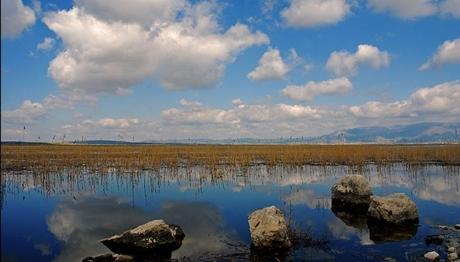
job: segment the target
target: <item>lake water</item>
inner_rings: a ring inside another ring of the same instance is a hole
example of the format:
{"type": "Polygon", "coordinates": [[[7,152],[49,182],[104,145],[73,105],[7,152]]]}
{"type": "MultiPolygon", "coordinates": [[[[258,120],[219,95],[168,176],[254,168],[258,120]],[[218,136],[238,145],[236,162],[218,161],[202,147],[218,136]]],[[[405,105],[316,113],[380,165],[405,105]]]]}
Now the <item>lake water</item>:
{"type": "Polygon", "coordinates": [[[314,260],[359,261],[377,261],[389,257],[404,261],[413,261],[429,250],[437,250],[443,258],[447,256],[443,247],[425,245],[424,236],[438,232],[436,225],[452,225],[460,222],[460,173],[458,167],[429,166],[410,168],[400,165],[383,168],[371,166],[359,170],[342,166],[308,166],[296,168],[268,167],[262,165],[244,169],[219,169],[212,172],[203,168],[164,169],[133,174],[93,174],[84,172],[67,174],[2,173],[1,218],[1,245],[2,261],[80,261],[86,257],[110,252],[97,240],[118,233],[153,219],[161,219],[181,226],[186,235],[182,247],[173,253],[173,257],[179,259],[186,257],[192,260],[214,260],[229,261],[250,259],[250,238],[247,217],[253,210],[274,205],[282,210],[296,231],[307,232],[311,239],[308,244],[297,246],[285,260],[304,261],[314,260]],[[369,181],[375,195],[385,195],[395,192],[403,192],[416,202],[421,221],[415,232],[403,232],[398,237],[382,235],[378,228],[368,228],[364,221],[341,214],[335,215],[331,210],[330,187],[345,174],[364,174],[369,181]]]}

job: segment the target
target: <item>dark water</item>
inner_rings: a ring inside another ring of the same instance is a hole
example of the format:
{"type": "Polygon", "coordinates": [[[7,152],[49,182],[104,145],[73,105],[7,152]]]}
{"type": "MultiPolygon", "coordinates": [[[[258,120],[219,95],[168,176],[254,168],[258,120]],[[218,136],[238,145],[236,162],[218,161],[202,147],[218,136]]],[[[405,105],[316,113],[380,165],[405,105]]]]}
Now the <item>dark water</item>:
{"type": "Polygon", "coordinates": [[[162,219],[180,225],[186,234],[182,247],[172,254],[176,258],[188,257],[194,260],[245,260],[250,258],[250,238],[247,217],[255,209],[275,205],[284,211],[290,222],[297,231],[307,232],[311,239],[309,243],[296,248],[285,260],[303,261],[308,260],[325,261],[377,261],[389,256],[402,261],[412,261],[430,250],[438,250],[442,257],[447,257],[443,247],[427,246],[424,242],[424,237],[437,231],[436,225],[452,225],[460,222],[460,173],[458,167],[424,166],[414,169],[398,165],[381,169],[371,165],[361,171],[346,167],[333,167],[269,168],[262,166],[241,170],[219,170],[212,172],[202,168],[152,171],[133,174],[51,174],[47,175],[2,173],[1,253],[2,261],[80,261],[85,257],[109,252],[98,240],[154,219],[162,219]],[[413,231],[385,234],[374,228],[369,229],[365,222],[347,214],[331,212],[330,186],[344,174],[364,174],[369,180],[375,195],[384,195],[395,192],[403,192],[416,202],[420,217],[420,225],[413,231]]]}

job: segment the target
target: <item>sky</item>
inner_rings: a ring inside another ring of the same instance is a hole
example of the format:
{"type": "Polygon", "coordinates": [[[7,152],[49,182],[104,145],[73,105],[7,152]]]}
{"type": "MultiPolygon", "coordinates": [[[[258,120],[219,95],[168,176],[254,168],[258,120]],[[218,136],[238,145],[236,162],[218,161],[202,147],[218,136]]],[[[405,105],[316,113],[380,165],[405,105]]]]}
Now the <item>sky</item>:
{"type": "Polygon", "coordinates": [[[460,0],[180,0],[49,0],[1,0],[1,140],[51,141],[88,139],[149,140],[203,138],[267,138],[315,136],[355,127],[400,125],[423,122],[459,122],[460,116],[460,0]]]}

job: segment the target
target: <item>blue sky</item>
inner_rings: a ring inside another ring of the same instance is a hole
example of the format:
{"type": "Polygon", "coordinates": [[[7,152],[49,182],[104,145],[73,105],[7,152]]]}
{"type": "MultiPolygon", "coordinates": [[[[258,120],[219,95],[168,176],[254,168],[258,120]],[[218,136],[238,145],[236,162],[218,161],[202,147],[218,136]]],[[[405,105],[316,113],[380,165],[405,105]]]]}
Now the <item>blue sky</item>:
{"type": "Polygon", "coordinates": [[[132,137],[136,139],[201,138],[312,136],[352,127],[403,124],[428,121],[445,122],[459,121],[460,110],[460,0],[359,1],[337,0],[196,1],[178,0],[126,1],[81,0],[69,1],[48,1],[4,0],[2,4],[2,44],[1,79],[2,141],[19,139],[49,141],[54,137],[70,139],[116,139],[132,137]]]}

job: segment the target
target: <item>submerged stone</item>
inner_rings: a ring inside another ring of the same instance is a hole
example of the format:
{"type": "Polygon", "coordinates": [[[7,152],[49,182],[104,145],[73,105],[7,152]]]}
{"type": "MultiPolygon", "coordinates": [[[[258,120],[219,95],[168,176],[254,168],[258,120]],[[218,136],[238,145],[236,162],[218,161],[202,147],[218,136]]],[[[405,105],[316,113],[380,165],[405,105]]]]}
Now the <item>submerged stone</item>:
{"type": "Polygon", "coordinates": [[[125,232],[120,235],[116,235],[102,240],[100,241],[113,252],[119,254],[131,255],[137,257],[170,258],[173,251],[180,247],[185,236],[182,230],[179,226],[171,224],[167,224],[162,220],[154,220],[125,232]]]}
{"type": "Polygon", "coordinates": [[[359,175],[347,175],[335,184],[331,189],[332,205],[338,208],[342,207],[347,208],[355,208],[359,209],[366,210],[369,204],[372,193],[371,188],[367,180],[363,176],[359,175]]]}
{"type": "Polygon", "coordinates": [[[272,206],[257,210],[250,214],[248,221],[249,222],[252,244],[255,249],[272,250],[285,250],[291,248],[292,244],[289,235],[288,225],[282,212],[274,206],[272,206]]]}
{"type": "Polygon", "coordinates": [[[416,205],[409,197],[402,193],[395,193],[384,197],[372,197],[368,211],[368,218],[375,222],[379,222],[391,224],[405,224],[418,223],[418,213],[416,205]]]}
{"type": "Polygon", "coordinates": [[[424,240],[427,245],[431,244],[438,245],[442,245],[445,239],[445,237],[441,235],[427,235],[424,240]]]}

